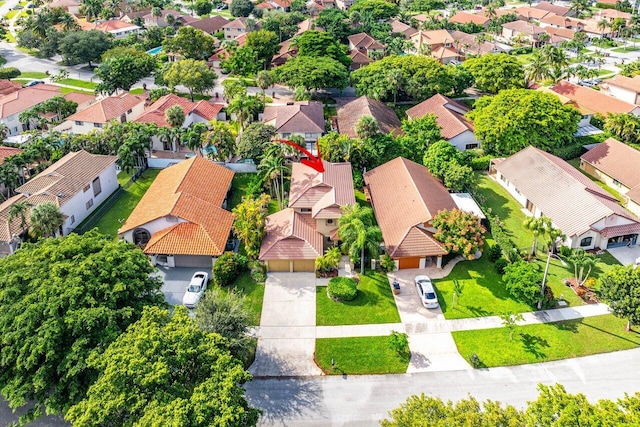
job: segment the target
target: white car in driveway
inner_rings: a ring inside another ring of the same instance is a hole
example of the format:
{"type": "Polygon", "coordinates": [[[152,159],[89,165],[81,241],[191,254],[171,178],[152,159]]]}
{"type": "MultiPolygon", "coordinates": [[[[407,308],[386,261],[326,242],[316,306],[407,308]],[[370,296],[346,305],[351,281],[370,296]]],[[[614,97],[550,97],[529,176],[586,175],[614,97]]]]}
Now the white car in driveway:
{"type": "Polygon", "coordinates": [[[439,305],[436,293],[434,289],[433,284],[431,280],[428,276],[423,275],[415,276],[415,283],[417,291],[421,301],[422,305],[427,308],[437,308],[439,305]]]}
{"type": "Polygon", "coordinates": [[[183,297],[183,305],[191,309],[195,307],[201,298],[203,294],[207,287],[208,279],[208,272],[196,272],[192,277],[190,282],[183,297]]]}

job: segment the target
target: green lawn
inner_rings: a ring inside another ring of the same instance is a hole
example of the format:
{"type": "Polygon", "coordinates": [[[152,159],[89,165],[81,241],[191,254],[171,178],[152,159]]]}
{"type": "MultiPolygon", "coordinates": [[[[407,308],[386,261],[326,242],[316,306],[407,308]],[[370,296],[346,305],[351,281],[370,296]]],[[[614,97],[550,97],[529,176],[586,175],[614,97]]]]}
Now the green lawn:
{"type": "Polygon", "coordinates": [[[336,375],[350,374],[354,375],[376,374],[405,373],[410,359],[399,355],[389,346],[389,336],[383,336],[379,337],[360,337],[316,339],[315,358],[316,362],[326,375],[336,375]],[[331,364],[333,358],[335,366],[331,364]]]}
{"type": "Polygon", "coordinates": [[[523,65],[527,65],[531,63],[532,62],[533,54],[531,53],[527,54],[523,54],[517,55],[515,56],[517,60],[521,62],[523,65]]]}
{"type": "Polygon", "coordinates": [[[146,90],[142,88],[134,88],[136,89],[131,89],[129,92],[132,94],[137,95],[142,94],[146,92],[146,90]]]}
{"type": "MultiPolygon", "coordinates": [[[[512,298],[502,284],[500,274],[495,270],[494,265],[486,255],[477,260],[459,262],[446,278],[434,281],[439,295],[439,303],[446,319],[452,319],[487,316],[500,314],[504,312],[524,312],[531,311],[531,307],[512,298]],[[458,281],[465,286],[462,295],[458,297],[455,306],[451,308],[453,293],[454,281],[458,281]]],[[[489,238],[484,249],[485,253],[492,242],[489,238]]]]}
{"type": "Polygon", "coordinates": [[[48,77],[46,73],[40,72],[26,72],[22,71],[19,77],[19,78],[30,79],[43,79],[48,77]]]}
{"type": "Polygon", "coordinates": [[[637,51],[640,50],[640,47],[628,46],[624,46],[626,47],[621,47],[612,49],[613,52],[621,53],[637,51]]]}
{"type": "MultiPolygon", "coordinates": [[[[139,178],[126,189],[112,207],[105,212],[101,213],[101,218],[94,224],[101,233],[116,237],[117,231],[128,217],[144,194],[153,182],[160,171],[159,169],[147,169],[140,178],[139,178]]],[[[79,228],[86,222],[93,219],[90,217],[81,224],[79,228]]]]}
{"type": "Polygon", "coordinates": [[[505,228],[511,232],[511,238],[518,248],[524,248],[531,247],[533,239],[533,234],[529,231],[523,228],[522,224],[526,216],[522,211],[523,207],[516,201],[511,196],[505,189],[492,179],[485,174],[478,175],[478,189],[485,200],[485,205],[491,208],[493,214],[499,216],[505,226],[505,228]]]}
{"type": "Polygon", "coordinates": [[[633,348],[640,346],[640,332],[626,332],[624,328],[626,321],[610,315],[603,315],[556,323],[521,326],[516,329],[519,336],[514,335],[512,341],[509,336],[509,332],[506,328],[453,332],[453,337],[460,353],[464,358],[475,352],[486,367],[491,367],[524,364],[563,359],[633,348]]]}
{"type": "Polygon", "coordinates": [[[97,84],[97,83],[86,81],[81,80],[77,79],[67,78],[66,79],[62,79],[57,82],[64,85],[65,85],[77,87],[79,88],[90,89],[92,90],[96,88],[97,84]]]}
{"type": "Polygon", "coordinates": [[[365,271],[365,275],[361,277],[358,287],[358,295],[355,300],[347,302],[335,302],[326,295],[326,287],[316,287],[316,324],[321,326],[328,325],[345,325],[391,323],[401,322],[396,306],[394,298],[386,275],[378,272],[365,271]]]}
{"type": "Polygon", "coordinates": [[[65,87],[60,87],[59,89],[60,93],[64,94],[71,93],[73,93],[94,94],[94,91],[90,90],[85,90],[73,88],[65,87]]]}
{"type": "Polygon", "coordinates": [[[232,209],[239,204],[242,200],[242,198],[245,194],[246,187],[254,174],[248,173],[237,173],[233,176],[231,187],[232,185],[228,206],[228,210],[232,209]]]}
{"type": "Polygon", "coordinates": [[[246,305],[249,309],[251,313],[251,325],[258,326],[260,322],[265,286],[261,283],[256,283],[251,277],[250,271],[241,274],[232,285],[220,288],[224,291],[229,292],[236,291],[246,296],[246,305]]]}
{"type": "Polygon", "coordinates": [[[5,19],[8,21],[15,17],[19,12],[19,10],[11,10],[5,15],[5,19]]]}

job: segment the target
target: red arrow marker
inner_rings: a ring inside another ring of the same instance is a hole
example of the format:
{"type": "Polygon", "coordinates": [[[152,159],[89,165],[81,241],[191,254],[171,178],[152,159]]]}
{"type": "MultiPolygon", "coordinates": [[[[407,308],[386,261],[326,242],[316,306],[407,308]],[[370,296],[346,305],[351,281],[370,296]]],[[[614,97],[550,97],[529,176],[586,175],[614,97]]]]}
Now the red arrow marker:
{"type": "Polygon", "coordinates": [[[275,139],[274,142],[281,142],[291,146],[305,154],[310,159],[305,159],[301,160],[301,163],[312,168],[320,173],[324,173],[324,166],[322,162],[320,151],[318,150],[317,158],[307,150],[294,142],[289,140],[283,139],[275,139]]]}

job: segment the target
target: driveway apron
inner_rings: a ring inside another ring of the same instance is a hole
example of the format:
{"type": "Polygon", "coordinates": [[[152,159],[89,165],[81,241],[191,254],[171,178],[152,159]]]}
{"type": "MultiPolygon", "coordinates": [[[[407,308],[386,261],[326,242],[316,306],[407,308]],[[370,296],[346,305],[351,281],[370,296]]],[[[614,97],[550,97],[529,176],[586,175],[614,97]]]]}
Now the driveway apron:
{"type": "Polygon", "coordinates": [[[265,286],[265,291],[255,360],[249,370],[255,377],[288,376],[299,376],[320,375],[321,371],[314,362],[313,357],[315,347],[316,289],[316,279],[314,273],[273,273],[268,276],[265,286]]]}

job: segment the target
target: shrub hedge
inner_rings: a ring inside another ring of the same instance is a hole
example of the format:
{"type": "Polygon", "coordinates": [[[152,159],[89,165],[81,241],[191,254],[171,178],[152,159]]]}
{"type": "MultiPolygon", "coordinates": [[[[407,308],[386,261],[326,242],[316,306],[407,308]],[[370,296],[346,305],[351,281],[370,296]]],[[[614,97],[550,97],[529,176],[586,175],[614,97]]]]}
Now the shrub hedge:
{"type": "Polygon", "coordinates": [[[226,286],[231,284],[241,273],[247,269],[248,263],[247,257],[234,252],[224,252],[216,261],[212,269],[212,277],[215,284],[219,286],[226,286]]]}
{"type": "Polygon", "coordinates": [[[349,301],[354,300],[357,296],[357,284],[353,279],[345,277],[334,277],[329,280],[327,292],[329,297],[335,300],[342,301],[349,301]]]}

